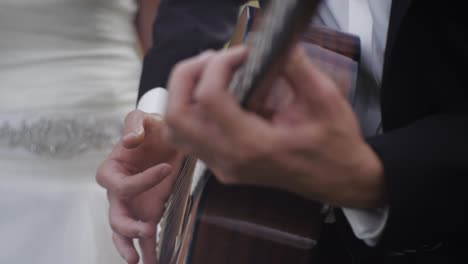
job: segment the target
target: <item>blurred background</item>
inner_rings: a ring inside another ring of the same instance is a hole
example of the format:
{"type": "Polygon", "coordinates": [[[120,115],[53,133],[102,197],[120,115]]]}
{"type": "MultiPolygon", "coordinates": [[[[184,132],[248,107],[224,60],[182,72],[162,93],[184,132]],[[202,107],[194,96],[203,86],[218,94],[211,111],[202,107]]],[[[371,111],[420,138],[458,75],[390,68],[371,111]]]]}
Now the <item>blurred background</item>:
{"type": "Polygon", "coordinates": [[[113,246],[107,214],[108,207],[106,193],[95,181],[96,168],[109,152],[120,135],[124,116],[135,107],[143,54],[151,44],[152,24],[159,0],[0,0],[0,235],[0,263],[71,263],[124,263],[113,246]]]}

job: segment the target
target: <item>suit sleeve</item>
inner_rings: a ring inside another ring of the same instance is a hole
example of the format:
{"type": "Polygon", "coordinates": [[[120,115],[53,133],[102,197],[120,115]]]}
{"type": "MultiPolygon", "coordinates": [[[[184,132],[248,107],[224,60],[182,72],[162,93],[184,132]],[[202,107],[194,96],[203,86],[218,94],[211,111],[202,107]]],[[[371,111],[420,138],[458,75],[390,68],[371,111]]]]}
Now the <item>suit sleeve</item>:
{"type": "Polygon", "coordinates": [[[384,165],[384,171],[390,208],[390,214],[384,234],[401,235],[402,239],[411,234],[423,237],[426,232],[442,234],[449,232],[457,232],[461,219],[460,214],[466,200],[466,192],[461,184],[468,173],[468,116],[445,115],[441,114],[432,116],[413,124],[409,127],[388,133],[370,140],[371,145],[378,154],[384,165]]]}
{"type": "Polygon", "coordinates": [[[236,23],[239,8],[243,1],[237,0],[162,0],[159,7],[157,16],[155,19],[153,27],[153,45],[147,53],[144,60],[139,89],[139,98],[149,90],[156,87],[165,87],[170,73],[174,65],[178,62],[184,59],[195,55],[207,49],[219,49],[228,41],[232,33],[236,23]]]}
{"type": "Polygon", "coordinates": [[[415,5],[411,11],[421,24],[418,28],[416,19],[401,31],[401,35],[412,41],[398,44],[400,52],[398,56],[394,52],[393,67],[390,71],[389,86],[384,88],[383,109],[384,128],[391,127],[382,135],[369,139],[369,143],[378,155],[383,163],[388,203],[390,209],[387,223],[380,242],[388,248],[399,248],[407,246],[412,249],[414,245],[433,245],[440,241],[458,239],[466,234],[466,224],[468,220],[465,211],[468,194],[465,183],[468,172],[468,89],[465,81],[467,69],[468,52],[466,44],[463,40],[466,36],[466,16],[460,10],[464,9],[449,4],[417,9],[415,5]],[[431,18],[424,22],[422,18],[426,14],[431,18]],[[418,35],[411,39],[410,34],[418,35]]]}

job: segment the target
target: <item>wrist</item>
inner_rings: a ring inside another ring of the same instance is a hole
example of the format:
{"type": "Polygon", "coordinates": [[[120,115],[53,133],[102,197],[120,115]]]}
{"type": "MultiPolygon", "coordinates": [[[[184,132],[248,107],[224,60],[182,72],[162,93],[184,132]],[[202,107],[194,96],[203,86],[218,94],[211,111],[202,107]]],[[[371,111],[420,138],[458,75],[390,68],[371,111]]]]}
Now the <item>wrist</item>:
{"type": "Polygon", "coordinates": [[[376,154],[367,144],[363,144],[360,159],[359,165],[356,178],[357,179],[356,198],[354,202],[356,208],[369,209],[382,207],[386,204],[385,193],[383,165],[382,163],[376,154]]]}

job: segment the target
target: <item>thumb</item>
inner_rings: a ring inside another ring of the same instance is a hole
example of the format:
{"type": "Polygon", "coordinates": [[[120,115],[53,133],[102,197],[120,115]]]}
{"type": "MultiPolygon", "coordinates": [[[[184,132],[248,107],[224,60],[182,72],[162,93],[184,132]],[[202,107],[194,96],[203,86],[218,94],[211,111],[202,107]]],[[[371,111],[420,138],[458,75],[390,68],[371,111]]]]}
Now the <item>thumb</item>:
{"type": "Polygon", "coordinates": [[[144,128],[143,124],[145,113],[138,110],[134,110],[127,115],[125,119],[122,138],[122,142],[125,148],[134,148],[138,146],[143,141],[144,137],[144,128]]]}
{"type": "Polygon", "coordinates": [[[123,132],[122,141],[124,148],[132,149],[137,147],[144,141],[145,135],[148,131],[154,130],[155,128],[159,128],[162,121],[162,116],[155,114],[150,114],[137,110],[135,110],[126,116],[123,132]]]}

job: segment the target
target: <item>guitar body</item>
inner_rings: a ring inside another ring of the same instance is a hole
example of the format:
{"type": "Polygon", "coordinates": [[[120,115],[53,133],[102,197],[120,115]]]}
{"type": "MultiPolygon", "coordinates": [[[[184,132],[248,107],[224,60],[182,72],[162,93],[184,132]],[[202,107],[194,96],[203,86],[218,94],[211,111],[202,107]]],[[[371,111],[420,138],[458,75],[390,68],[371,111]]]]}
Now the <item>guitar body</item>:
{"type": "Polygon", "coordinates": [[[218,183],[214,177],[209,178],[199,202],[191,238],[188,242],[189,253],[186,258],[187,262],[179,262],[181,263],[202,264],[229,263],[235,264],[240,263],[250,264],[267,263],[310,263],[314,253],[313,248],[316,246],[320,231],[321,219],[317,217],[320,213],[321,205],[286,192],[264,188],[240,186],[228,186],[218,183]]]}
{"type": "MultiPolygon", "coordinates": [[[[181,175],[185,174],[185,181],[197,186],[191,189],[181,181],[176,187],[183,194],[175,194],[177,200],[171,202],[170,209],[177,212],[170,212],[163,227],[164,233],[160,242],[159,255],[159,263],[164,264],[260,264],[291,263],[304,264],[313,263],[321,228],[323,205],[288,192],[263,187],[243,186],[229,186],[221,184],[208,171],[198,180],[194,173],[195,162],[188,162],[181,175]]],[[[341,88],[344,94],[351,99],[357,74],[360,45],[358,37],[327,29],[308,26],[301,39],[309,58],[341,88]]],[[[243,42],[256,17],[260,13],[258,9],[247,7],[241,12],[237,30],[231,40],[231,46],[243,42]]]]}

